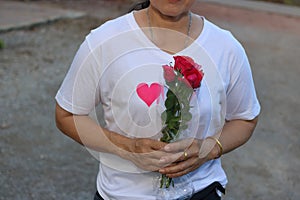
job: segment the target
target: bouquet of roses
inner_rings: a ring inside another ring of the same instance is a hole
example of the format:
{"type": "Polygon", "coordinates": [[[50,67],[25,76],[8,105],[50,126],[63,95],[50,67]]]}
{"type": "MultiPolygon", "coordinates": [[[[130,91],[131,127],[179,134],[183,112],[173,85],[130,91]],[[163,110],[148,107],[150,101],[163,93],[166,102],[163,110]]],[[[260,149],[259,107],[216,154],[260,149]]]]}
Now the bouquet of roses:
{"type": "MultiPolygon", "coordinates": [[[[204,75],[202,68],[199,64],[195,63],[193,59],[187,56],[174,56],[175,63],[174,66],[168,65],[163,65],[164,76],[168,90],[166,96],[165,105],[166,109],[161,115],[164,125],[162,131],[163,136],[161,137],[161,141],[168,143],[173,142],[177,140],[179,136],[181,131],[188,128],[188,123],[191,119],[192,115],[190,112],[190,100],[193,94],[195,89],[199,88],[204,75]]],[[[162,175],[160,182],[160,188],[168,188],[171,184],[174,186],[171,178],[167,177],[166,175],[162,175]]]]}

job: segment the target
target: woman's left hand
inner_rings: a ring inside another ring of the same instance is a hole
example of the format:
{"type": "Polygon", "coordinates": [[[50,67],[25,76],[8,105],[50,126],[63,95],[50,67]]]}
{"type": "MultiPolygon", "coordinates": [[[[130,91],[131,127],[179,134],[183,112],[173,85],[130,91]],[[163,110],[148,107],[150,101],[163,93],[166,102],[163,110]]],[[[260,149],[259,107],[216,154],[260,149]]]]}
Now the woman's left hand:
{"type": "Polygon", "coordinates": [[[160,160],[161,163],[167,165],[167,166],[159,170],[160,173],[172,178],[178,177],[186,174],[198,168],[203,164],[208,161],[217,157],[218,153],[218,149],[216,148],[215,143],[211,140],[188,139],[184,139],[167,145],[163,148],[166,152],[171,153],[169,157],[162,157],[160,160]]]}

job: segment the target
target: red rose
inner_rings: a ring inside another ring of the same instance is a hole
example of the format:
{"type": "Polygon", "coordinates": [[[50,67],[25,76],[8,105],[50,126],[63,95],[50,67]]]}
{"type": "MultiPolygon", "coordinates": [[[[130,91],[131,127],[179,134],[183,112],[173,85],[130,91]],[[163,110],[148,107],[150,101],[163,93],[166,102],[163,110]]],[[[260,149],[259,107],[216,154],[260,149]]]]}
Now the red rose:
{"type": "Polygon", "coordinates": [[[168,82],[170,82],[174,80],[175,78],[175,73],[173,67],[167,65],[163,65],[164,75],[165,80],[168,82]]]}
{"type": "Polygon", "coordinates": [[[185,79],[187,79],[193,89],[200,87],[200,85],[204,75],[202,71],[200,71],[196,68],[194,68],[188,71],[186,71],[186,74],[184,74],[185,79]]]}
{"type": "Polygon", "coordinates": [[[202,66],[196,63],[195,63],[193,59],[187,56],[174,56],[175,63],[174,68],[174,69],[179,71],[185,78],[193,89],[200,87],[200,85],[204,75],[202,71],[200,71],[202,66]]]}
{"type": "MultiPolygon", "coordinates": [[[[161,118],[164,122],[164,125],[161,131],[162,135],[160,141],[168,143],[175,141],[178,139],[181,132],[189,127],[189,122],[192,118],[192,114],[190,111],[191,107],[190,102],[191,98],[195,92],[194,88],[199,88],[204,75],[200,64],[195,63],[193,59],[187,56],[174,56],[175,63],[174,67],[166,65],[161,66],[163,67],[165,82],[168,88],[166,96],[165,105],[165,111],[161,114],[161,118]]],[[[161,177],[160,188],[167,188],[174,183],[172,179],[163,174],[161,177]]]]}
{"type": "Polygon", "coordinates": [[[176,70],[183,74],[185,74],[185,72],[192,69],[193,67],[194,69],[195,64],[194,60],[191,58],[187,56],[174,56],[175,63],[174,68],[176,70]]]}

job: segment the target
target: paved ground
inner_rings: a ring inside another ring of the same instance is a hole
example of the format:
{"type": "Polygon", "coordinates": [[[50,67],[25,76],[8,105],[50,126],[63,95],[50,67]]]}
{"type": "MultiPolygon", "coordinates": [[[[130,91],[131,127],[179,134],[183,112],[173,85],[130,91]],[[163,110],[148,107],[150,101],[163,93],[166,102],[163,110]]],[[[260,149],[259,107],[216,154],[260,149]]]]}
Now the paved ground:
{"type": "Polygon", "coordinates": [[[55,8],[50,7],[43,4],[29,3],[25,3],[14,1],[6,1],[0,0],[1,9],[0,16],[0,31],[6,31],[28,27],[34,26],[40,24],[42,24],[65,18],[75,18],[83,16],[83,13],[70,10],[55,8]]]}
{"type": "MultiPolygon", "coordinates": [[[[64,76],[77,48],[89,30],[99,25],[106,19],[117,16],[129,9],[120,1],[91,0],[79,1],[66,1],[54,0],[52,1],[35,1],[33,5],[26,2],[25,6],[41,7],[49,11],[49,6],[55,14],[56,19],[65,18],[63,10],[90,13],[85,17],[78,19],[66,19],[29,28],[0,33],[0,38],[5,42],[5,48],[0,51],[0,200],[37,199],[49,200],[54,199],[90,199],[95,189],[94,182],[97,169],[97,162],[86,150],[59,133],[54,124],[54,96],[64,76]]],[[[300,60],[300,17],[263,11],[252,8],[230,7],[217,3],[204,2],[195,4],[194,11],[202,14],[210,20],[223,27],[231,30],[246,48],[251,64],[259,98],[262,105],[262,112],[259,124],[253,137],[245,146],[223,157],[223,163],[229,178],[227,193],[225,200],[280,200],[285,199],[296,200],[300,199],[299,171],[300,167],[300,139],[299,134],[300,92],[299,88],[300,60]]],[[[0,0],[0,28],[3,20],[3,3],[8,1],[0,0]]],[[[21,10],[11,11],[17,19],[21,10]]]]}

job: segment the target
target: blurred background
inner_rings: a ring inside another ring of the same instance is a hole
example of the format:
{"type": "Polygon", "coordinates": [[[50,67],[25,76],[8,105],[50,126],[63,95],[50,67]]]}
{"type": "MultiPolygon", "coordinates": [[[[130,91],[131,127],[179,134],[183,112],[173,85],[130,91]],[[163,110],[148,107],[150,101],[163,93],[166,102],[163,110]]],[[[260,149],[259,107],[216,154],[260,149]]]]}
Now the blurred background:
{"type": "Polygon", "coordinates": [[[300,5],[300,1],[298,0],[258,0],[261,1],[269,2],[273,3],[277,3],[289,5],[294,5],[298,6],[300,5]]]}
{"type": "MultiPolygon", "coordinates": [[[[95,185],[98,163],[87,150],[60,133],[56,128],[54,119],[55,95],[79,46],[90,30],[109,20],[127,12],[136,1],[132,0],[0,0],[0,200],[34,199],[43,200],[92,199],[96,190],[95,185]]],[[[258,96],[262,107],[259,123],[253,136],[247,144],[235,151],[222,157],[223,164],[229,179],[225,200],[300,200],[300,139],[299,135],[300,125],[300,88],[300,17],[299,0],[271,0],[267,1],[225,0],[198,0],[192,10],[222,27],[230,30],[246,49],[251,65],[258,96]]]]}

